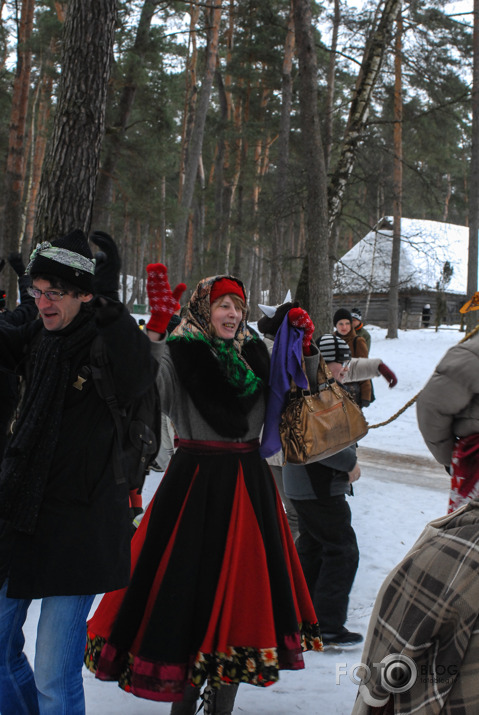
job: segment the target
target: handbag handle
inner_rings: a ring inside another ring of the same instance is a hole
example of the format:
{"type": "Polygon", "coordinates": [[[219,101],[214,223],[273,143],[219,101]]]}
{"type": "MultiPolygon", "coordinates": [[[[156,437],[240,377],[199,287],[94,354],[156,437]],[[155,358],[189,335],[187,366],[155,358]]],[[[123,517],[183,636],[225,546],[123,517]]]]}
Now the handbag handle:
{"type": "Polygon", "coordinates": [[[330,369],[324,359],[320,353],[320,359],[318,367],[318,386],[326,382],[329,387],[334,393],[338,398],[342,398],[344,389],[339,385],[337,381],[332,374],[330,369]],[[323,374],[326,378],[326,381],[320,382],[319,376],[321,370],[323,374]]]}
{"type": "MultiPolygon", "coordinates": [[[[323,389],[331,389],[338,398],[342,400],[344,390],[340,387],[332,374],[323,357],[320,352],[317,376],[317,387],[319,392],[323,389]]],[[[301,394],[306,398],[312,393],[306,369],[304,358],[304,354],[302,352],[301,359],[301,365],[307,384],[307,389],[302,389],[297,386],[292,377],[290,381],[290,390],[292,397],[301,394]]]]}

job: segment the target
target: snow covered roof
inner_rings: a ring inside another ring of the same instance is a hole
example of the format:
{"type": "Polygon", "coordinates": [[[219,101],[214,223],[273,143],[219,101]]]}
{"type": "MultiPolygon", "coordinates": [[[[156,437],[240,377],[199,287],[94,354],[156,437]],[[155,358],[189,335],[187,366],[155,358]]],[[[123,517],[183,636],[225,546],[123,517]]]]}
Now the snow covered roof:
{"type": "MultiPolygon", "coordinates": [[[[399,289],[436,290],[437,281],[441,278],[445,262],[449,262],[453,270],[452,277],[446,287],[447,292],[465,295],[467,291],[467,270],[469,231],[468,227],[434,221],[402,218],[401,223],[401,244],[399,278],[399,289]]],[[[385,292],[389,290],[390,277],[393,221],[392,217],[384,217],[374,228],[335,264],[333,276],[333,289],[335,293],[385,292]]]]}

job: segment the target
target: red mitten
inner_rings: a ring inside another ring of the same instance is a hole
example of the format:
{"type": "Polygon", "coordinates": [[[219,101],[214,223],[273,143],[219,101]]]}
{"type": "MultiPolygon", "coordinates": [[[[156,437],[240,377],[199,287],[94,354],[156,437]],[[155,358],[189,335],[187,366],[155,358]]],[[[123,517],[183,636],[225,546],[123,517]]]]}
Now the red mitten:
{"type": "Polygon", "coordinates": [[[186,288],[185,284],[179,284],[172,293],[169,283],[166,266],[160,263],[147,265],[147,291],[151,312],[151,316],[146,326],[147,329],[160,334],[165,333],[170,320],[172,316],[180,307],[178,299],[186,288]]]}
{"type": "Polygon", "coordinates": [[[314,331],[314,325],[309,315],[304,309],[299,307],[293,308],[288,312],[288,320],[291,325],[304,331],[303,342],[303,351],[305,355],[310,355],[310,347],[312,338],[314,331]]]}
{"type": "Polygon", "coordinates": [[[183,293],[186,289],[187,288],[186,284],[182,283],[179,283],[175,288],[172,293],[172,294],[176,301],[180,302],[179,301],[183,293]]]}
{"type": "Polygon", "coordinates": [[[398,383],[397,378],[395,374],[382,362],[378,367],[380,374],[384,376],[388,383],[390,388],[394,387],[398,383]]]}

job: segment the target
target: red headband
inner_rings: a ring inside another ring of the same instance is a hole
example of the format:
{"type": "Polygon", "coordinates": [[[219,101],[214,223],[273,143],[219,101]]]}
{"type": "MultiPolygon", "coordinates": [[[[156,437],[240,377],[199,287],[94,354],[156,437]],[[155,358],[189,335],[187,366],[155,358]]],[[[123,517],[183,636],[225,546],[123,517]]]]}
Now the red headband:
{"type": "Polygon", "coordinates": [[[210,296],[210,304],[212,304],[220,297],[227,294],[234,294],[238,296],[246,303],[246,298],[243,290],[237,282],[228,278],[221,278],[214,283],[211,289],[210,296]]]}

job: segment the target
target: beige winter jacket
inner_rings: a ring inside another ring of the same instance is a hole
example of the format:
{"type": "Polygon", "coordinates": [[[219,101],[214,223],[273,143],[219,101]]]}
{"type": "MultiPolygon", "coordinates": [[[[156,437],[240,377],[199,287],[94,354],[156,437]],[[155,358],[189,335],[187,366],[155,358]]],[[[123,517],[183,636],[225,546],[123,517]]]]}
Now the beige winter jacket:
{"type": "Polygon", "coordinates": [[[479,334],[470,339],[449,349],[437,366],[433,374],[419,395],[417,402],[417,416],[419,428],[428,448],[439,463],[446,466],[450,465],[455,438],[467,436],[479,432],[479,334]]]}

